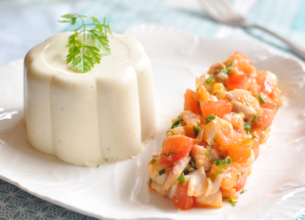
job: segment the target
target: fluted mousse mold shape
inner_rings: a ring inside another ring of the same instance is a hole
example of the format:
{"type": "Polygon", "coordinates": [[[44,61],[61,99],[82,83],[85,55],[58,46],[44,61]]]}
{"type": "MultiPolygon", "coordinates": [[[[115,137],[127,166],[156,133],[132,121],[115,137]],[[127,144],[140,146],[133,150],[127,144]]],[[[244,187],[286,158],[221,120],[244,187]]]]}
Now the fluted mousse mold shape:
{"type": "Polygon", "coordinates": [[[142,46],[136,41],[128,37],[116,34],[109,36],[109,44],[112,51],[110,55],[103,54],[101,63],[96,65],[91,71],[84,74],[76,72],[72,65],[66,65],[66,56],[68,52],[66,45],[71,32],[66,32],[54,36],[29,51],[24,62],[25,90],[25,115],[28,140],[32,147],[45,153],[55,155],[63,161],[77,165],[95,166],[106,161],[117,161],[135,157],[143,148],[143,142],[153,137],[156,132],[156,123],[153,84],[151,63],[142,46]]]}

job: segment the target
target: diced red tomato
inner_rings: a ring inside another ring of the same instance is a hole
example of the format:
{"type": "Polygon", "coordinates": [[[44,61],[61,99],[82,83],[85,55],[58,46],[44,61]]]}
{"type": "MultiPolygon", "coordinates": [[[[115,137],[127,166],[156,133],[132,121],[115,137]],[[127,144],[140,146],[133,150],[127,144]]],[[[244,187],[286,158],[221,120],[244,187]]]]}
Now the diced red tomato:
{"type": "Polygon", "coordinates": [[[226,151],[232,160],[234,162],[243,163],[247,161],[247,160],[251,155],[251,147],[248,146],[253,143],[252,139],[244,135],[238,134],[237,133],[235,137],[231,137],[228,132],[227,134],[225,129],[221,129],[217,134],[216,137],[216,141],[221,147],[222,145],[222,149],[226,151]]]}
{"type": "Polygon", "coordinates": [[[265,94],[264,93],[260,93],[261,97],[264,99],[265,103],[266,104],[260,104],[261,107],[269,109],[275,109],[277,107],[277,103],[276,105],[275,102],[265,94]]]}
{"type": "Polygon", "coordinates": [[[188,183],[184,183],[182,184],[178,184],[177,186],[177,190],[176,194],[173,198],[172,200],[176,208],[183,210],[187,210],[192,209],[192,208],[197,206],[196,203],[195,198],[187,195],[188,183]]]}
{"type": "Polygon", "coordinates": [[[167,162],[172,163],[177,161],[186,156],[187,156],[192,149],[195,143],[195,140],[191,138],[181,135],[172,135],[174,136],[169,136],[165,139],[161,153],[161,160],[160,164],[169,163],[167,162]]]}
{"type": "Polygon", "coordinates": [[[273,84],[272,80],[266,75],[262,76],[258,76],[256,80],[258,85],[260,85],[260,91],[268,95],[272,93],[273,87],[274,87],[273,84]]]}
{"type": "Polygon", "coordinates": [[[249,58],[245,55],[239,52],[235,52],[229,56],[228,60],[231,59],[235,60],[234,61],[233,66],[236,66],[239,70],[244,72],[246,74],[250,74],[254,72],[255,72],[255,68],[252,64],[252,62],[250,58],[249,58]]]}
{"type": "Polygon", "coordinates": [[[277,109],[274,109],[262,108],[263,112],[262,115],[260,115],[258,119],[255,123],[255,125],[257,125],[261,127],[263,129],[267,127],[271,127],[270,126],[273,120],[276,110],[277,109]]]}
{"type": "Polygon", "coordinates": [[[205,119],[207,117],[211,114],[215,114],[214,115],[219,117],[222,118],[224,114],[229,113],[232,111],[233,106],[231,102],[227,100],[220,100],[216,101],[208,101],[200,102],[201,109],[203,118],[205,119]]]}
{"type": "Polygon", "coordinates": [[[184,109],[185,111],[188,110],[192,111],[193,113],[200,114],[201,112],[199,104],[199,102],[195,100],[194,95],[195,92],[192,90],[191,89],[187,89],[185,94],[184,95],[185,100],[184,105],[184,109]]]}
{"type": "Polygon", "coordinates": [[[233,187],[237,190],[235,191],[238,191],[244,187],[246,183],[247,179],[247,174],[244,174],[240,176],[237,182],[235,187],[233,187]]]}
{"type": "Polygon", "coordinates": [[[247,61],[251,66],[252,64],[252,63],[251,59],[247,56],[243,54],[240,52],[234,51],[236,52],[234,52],[229,56],[227,60],[231,59],[238,60],[243,60],[247,61]]]}
{"type": "Polygon", "coordinates": [[[247,75],[239,75],[233,74],[235,75],[231,75],[226,82],[226,85],[229,90],[240,89],[248,90],[247,89],[249,88],[249,84],[247,75]]]}

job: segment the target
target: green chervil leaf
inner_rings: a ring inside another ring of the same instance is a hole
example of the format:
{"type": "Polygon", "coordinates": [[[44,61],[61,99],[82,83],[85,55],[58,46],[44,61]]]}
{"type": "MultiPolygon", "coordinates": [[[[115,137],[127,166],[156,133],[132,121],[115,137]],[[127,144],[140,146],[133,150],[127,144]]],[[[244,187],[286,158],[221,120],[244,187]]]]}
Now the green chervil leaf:
{"type": "Polygon", "coordinates": [[[81,72],[84,73],[89,71],[93,68],[96,63],[100,64],[101,57],[100,50],[104,51],[106,53],[110,55],[111,51],[109,47],[108,34],[112,34],[109,23],[106,23],[105,18],[103,23],[100,23],[98,19],[94,17],[91,18],[94,23],[86,24],[84,20],[87,16],[76,14],[66,14],[61,17],[67,20],[59,20],[59,22],[64,23],[69,23],[72,25],[76,24],[77,19],[81,20],[82,25],[75,29],[74,33],[69,38],[67,46],[69,48],[69,52],[66,59],[67,64],[71,63],[75,67],[81,72]],[[85,32],[88,32],[87,39],[90,41],[95,42],[95,46],[86,45],[86,36],[85,32]],[[82,40],[77,39],[82,32],[82,40]],[[91,30],[87,28],[91,26],[91,30]]]}
{"type": "Polygon", "coordinates": [[[209,116],[205,118],[205,121],[207,125],[210,121],[211,121],[215,119],[215,115],[214,114],[210,114],[209,116]]]}

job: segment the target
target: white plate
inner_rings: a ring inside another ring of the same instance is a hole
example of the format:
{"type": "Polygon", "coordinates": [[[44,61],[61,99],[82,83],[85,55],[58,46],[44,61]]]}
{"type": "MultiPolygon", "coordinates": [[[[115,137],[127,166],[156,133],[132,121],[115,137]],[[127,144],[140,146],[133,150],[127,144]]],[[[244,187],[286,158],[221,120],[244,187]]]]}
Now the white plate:
{"type": "Polygon", "coordinates": [[[134,26],[127,30],[126,34],[139,40],[143,45],[153,64],[159,132],[156,138],[148,143],[143,151],[137,158],[121,162],[100,165],[98,168],[79,167],[70,165],[62,162],[55,157],[41,153],[30,147],[26,140],[25,129],[22,121],[23,115],[23,87],[22,60],[13,61],[0,69],[0,176],[5,180],[16,185],[26,191],[46,200],[64,207],[90,216],[117,219],[159,218],[176,219],[277,219],[293,219],[300,215],[305,206],[305,190],[304,186],[305,168],[305,138],[305,102],[302,96],[305,92],[305,74],[300,63],[292,59],[273,54],[261,44],[235,39],[206,39],[171,28],[156,26],[134,26]],[[277,74],[284,92],[285,100],[285,106],[280,108],[273,123],[271,137],[268,142],[261,147],[260,156],[255,163],[253,171],[249,178],[246,186],[247,192],[241,196],[235,208],[226,202],[222,209],[209,209],[199,208],[188,211],[182,211],[176,210],[170,200],[149,192],[147,186],[148,175],[146,170],[147,164],[152,154],[160,151],[162,141],[169,126],[171,119],[175,118],[183,109],[183,95],[187,87],[194,89],[195,83],[195,77],[206,71],[209,66],[217,61],[224,61],[233,51],[239,51],[248,55],[254,62],[258,69],[269,69],[277,74]]]}

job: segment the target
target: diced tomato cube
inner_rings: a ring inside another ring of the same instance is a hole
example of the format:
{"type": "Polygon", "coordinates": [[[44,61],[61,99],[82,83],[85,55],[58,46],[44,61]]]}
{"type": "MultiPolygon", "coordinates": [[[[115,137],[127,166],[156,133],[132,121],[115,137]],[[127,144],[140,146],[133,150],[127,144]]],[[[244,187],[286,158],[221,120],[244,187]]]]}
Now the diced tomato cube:
{"type": "Polygon", "coordinates": [[[219,100],[217,101],[208,101],[200,102],[202,115],[204,119],[210,115],[210,114],[214,114],[214,115],[219,117],[222,118],[224,114],[230,113],[232,110],[233,106],[231,102],[227,100],[219,100]]]}
{"type": "Polygon", "coordinates": [[[183,210],[188,210],[194,208],[192,207],[196,207],[196,203],[195,198],[187,195],[188,183],[184,183],[182,184],[178,184],[177,186],[177,190],[176,194],[173,198],[172,200],[176,208],[183,210]]]}
{"type": "Polygon", "coordinates": [[[226,82],[226,85],[229,90],[240,89],[248,90],[247,89],[249,88],[249,84],[247,75],[239,75],[233,74],[235,75],[231,75],[226,82]]]}
{"type": "Polygon", "coordinates": [[[274,109],[262,108],[263,112],[262,115],[260,115],[258,119],[255,123],[255,125],[257,125],[261,127],[263,128],[261,129],[267,128],[265,127],[270,127],[271,124],[273,120],[276,110],[277,109],[274,109]]]}
{"type": "Polygon", "coordinates": [[[194,93],[195,93],[193,90],[189,89],[187,89],[185,94],[184,97],[185,98],[184,109],[185,111],[188,110],[192,111],[193,113],[200,114],[201,112],[199,104],[199,101],[196,101],[194,97],[194,93]]]}
{"type": "Polygon", "coordinates": [[[192,149],[195,143],[195,140],[191,138],[181,135],[175,135],[171,136],[168,136],[165,140],[162,151],[161,152],[161,164],[167,163],[171,163],[175,162],[188,155],[189,153],[192,149]]]}

